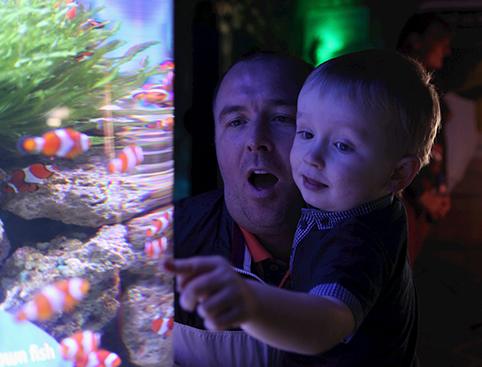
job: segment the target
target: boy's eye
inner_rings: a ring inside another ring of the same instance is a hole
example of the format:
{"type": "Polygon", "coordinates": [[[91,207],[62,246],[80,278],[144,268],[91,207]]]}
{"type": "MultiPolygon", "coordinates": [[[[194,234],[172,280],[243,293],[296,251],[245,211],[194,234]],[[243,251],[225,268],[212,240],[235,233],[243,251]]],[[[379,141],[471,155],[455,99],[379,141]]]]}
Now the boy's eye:
{"type": "Polygon", "coordinates": [[[297,131],[297,133],[296,134],[301,137],[300,138],[305,140],[313,138],[313,134],[307,131],[297,131]]]}
{"type": "Polygon", "coordinates": [[[347,144],[346,144],[342,142],[336,142],[334,144],[337,149],[342,152],[349,152],[353,151],[353,148],[347,144]]]}

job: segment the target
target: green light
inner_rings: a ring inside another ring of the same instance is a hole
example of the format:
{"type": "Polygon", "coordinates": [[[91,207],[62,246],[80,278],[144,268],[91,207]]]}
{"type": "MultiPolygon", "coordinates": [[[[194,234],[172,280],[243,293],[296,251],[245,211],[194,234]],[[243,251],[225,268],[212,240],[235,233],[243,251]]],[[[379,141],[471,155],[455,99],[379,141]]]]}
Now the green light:
{"type": "Polygon", "coordinates": [[[317,37],[320,41],[318,46],[315,52],[316,60],[318,64],[324,61],[333,57],[345,47],[345,41],[342,34],[341,34],[335,29],[321,29],[318,34],[317,37]]]}
{"type": "Polygon", "coordinates": [[[368,7],[357,5],[336,6],[317,8],[305,8],[305,12],[301,16],[304,27],[304,56],[313,62],[317,65],[324,61],[347,52],[363,49],[370,46],[369,31],[369,11],[368,7]]]}

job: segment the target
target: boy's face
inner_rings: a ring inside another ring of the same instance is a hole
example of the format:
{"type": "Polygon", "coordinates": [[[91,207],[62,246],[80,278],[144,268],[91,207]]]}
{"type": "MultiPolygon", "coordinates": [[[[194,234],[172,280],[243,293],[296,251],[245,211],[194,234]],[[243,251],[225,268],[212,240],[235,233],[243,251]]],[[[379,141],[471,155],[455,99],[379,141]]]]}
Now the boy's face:
{"type": "Polygon", "coordinates": [[[290,158],[294,179],[304,198],[307,203],[322,210],[335,211],[347,210],[389,194],[390,180],[395,168],[396,161],[387,151],[387,132],[383,122],[364,114],[347,98],[341,98],[328,92],[320,97],[318,89],[307,86],[303,87],[298,100],[297,127],[290,158]]]}

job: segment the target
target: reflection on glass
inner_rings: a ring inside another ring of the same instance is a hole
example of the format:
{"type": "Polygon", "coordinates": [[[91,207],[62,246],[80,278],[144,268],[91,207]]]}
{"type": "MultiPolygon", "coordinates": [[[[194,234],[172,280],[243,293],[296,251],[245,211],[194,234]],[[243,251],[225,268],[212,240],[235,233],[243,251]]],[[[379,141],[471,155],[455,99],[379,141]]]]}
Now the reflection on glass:
{"type": "Polygon", "coordinates": [[[1,0],[0,5],[0,43],[5,52],[0,62],[0,326],[0,366],[168,366],[172,365],[171,334],[173,325],[172,278],[161,267],[162,259],[172,254],[173,129],[174,119],[173,100],[172,0],[149,1],[145,0],[1,0]]]}

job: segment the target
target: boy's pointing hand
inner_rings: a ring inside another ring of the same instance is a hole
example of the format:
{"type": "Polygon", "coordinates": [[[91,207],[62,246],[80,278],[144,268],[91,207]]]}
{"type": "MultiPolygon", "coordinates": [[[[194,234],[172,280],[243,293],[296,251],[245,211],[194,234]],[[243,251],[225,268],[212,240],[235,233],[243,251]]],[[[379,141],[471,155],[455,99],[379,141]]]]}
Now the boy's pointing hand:
{"type": "Polygon", "coordinates": [[[165,264],[165,269],[176,274],[177,289],[180,294],[180,306],[188,311],[193,311],[197,308],[198,314],[204,319],[206,328],[212,330],[220,330],[239,326],[242,322],[247,320],[255,314],[255,296],[249,281],[243,280],[234,270],[227,260],[219,256],[208,256],[204,257],[194,257],[186,259],[168,260],[165,264]]]}

